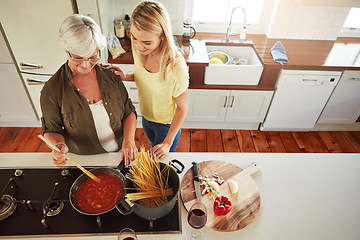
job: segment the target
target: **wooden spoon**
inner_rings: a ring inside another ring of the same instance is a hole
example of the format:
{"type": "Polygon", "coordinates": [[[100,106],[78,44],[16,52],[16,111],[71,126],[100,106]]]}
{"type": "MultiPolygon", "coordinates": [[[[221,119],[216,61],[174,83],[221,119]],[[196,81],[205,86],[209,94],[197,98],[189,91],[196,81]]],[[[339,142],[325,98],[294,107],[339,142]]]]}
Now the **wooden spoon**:
{"type": "MultiPolygon", "coordinates": [[[[101,180],[92,173],[84,168],[76,162],[70,158],[66,155],[65,154],[66,159],[73,163],[75,165],[81,170],[88,176],[94,180],[95,181],[99,183],[101,183],[101,180]]],[[[45,137],[40,134],[39,133],[38,137],[45,142],[48,146],[50,148],[60,153],[61,153],[60,149],[59,149],[54,145],[48,141],[45,137]]]]}

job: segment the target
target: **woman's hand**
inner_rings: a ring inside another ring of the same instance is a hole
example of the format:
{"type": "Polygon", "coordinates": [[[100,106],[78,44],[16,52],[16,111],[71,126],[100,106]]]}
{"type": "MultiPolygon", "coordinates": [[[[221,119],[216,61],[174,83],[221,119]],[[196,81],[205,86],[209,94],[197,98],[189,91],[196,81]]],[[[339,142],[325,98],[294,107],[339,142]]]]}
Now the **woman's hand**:
{"type": "Polygon", "coordinates": [[[135,141],[125,140],[124,139],[122,146],[121,156],[121,160],[125,160],[125,167],[127,167],[130,165],[131,161],[135,160],[138,150],[135,144],[135,141]]]}
{"type": "Polygon", "coordinates": [[[171,147],[172,143],[168,143],[164,141],[164,142],[161,143],[156,145],[150,150],[150,154],[151,154],[155,155],[160,161],[162,159],[168,154],[171,147]]]}
{"type": "Polygon", "coordinates": [[[106,67],[106,69],[113,69],[115,70],[114,73],[119,76],[122,78],[120,79],[125,79],[126,77],[126,76],[122,70],[117,66],[115,66],[111,64],[107,64],[101,63],[101,67],[102,66],[106,67]]]}
{"type": "Polygon", "coordinates": [[[62,144],[59,144],[55,146],[60,149],[61,153],[60,153],[57,151],[53,150],[51,153],[52,158],[53,162],[56,166],[63,166],[65,165],[67,160],[66,159],[66,154],[68,153],[69,149],[66,145],[62,144]]]}

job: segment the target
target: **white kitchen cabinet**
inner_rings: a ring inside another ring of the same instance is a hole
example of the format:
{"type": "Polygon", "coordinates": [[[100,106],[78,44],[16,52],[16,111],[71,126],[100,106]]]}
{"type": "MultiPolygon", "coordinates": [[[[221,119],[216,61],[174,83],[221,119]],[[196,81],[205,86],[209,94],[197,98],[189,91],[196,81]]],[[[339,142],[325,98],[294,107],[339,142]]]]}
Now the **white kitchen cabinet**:
{"type": "Polygon", "coordinates": [[[273,93],[273,91],[257,91],[235,90],[215,90],[189,89],[188,99],[189,105],[188,113],[185,122],[187,126],[195,127],[222,128],[243,128],[257,129],[259,124],[263,121],[273,93]]]}
{"type": "Polygon", "coordinates": [[[0,11],[0,20],[19,69],[21,70],[23,80],[25,85],[39,116],[41,116],[40,105],[40,95],[41,85],[32,85],[35,83],[28,84],[27,79],[31,78],[46,81],[51,75],[55,73],[60,66],[66,62],[67,58],[66,53],[59,41],[58,36],[59,27],[66,18],[74,13],[71,0],[35,0],[29,1],[13,0],[11,1],[6,1],[6,4],[2,4],[0,11]],[[41,66],[41,68],[33,67],[30,68],[22,66],[22,63],[29,63],[41,66]],[[29,71],[31,74],[24,73],[29,71]]]}
{"type": "Polygon", "coordinates": [[[3,34],[1,24],[0,27],[0,94],[0,127],[11,126],[27,125],[30,123],[36,123],[38,119],[35,112],[20,76],[10,52],[7,45],[3,34]]]}
{"type": "Polygon", "coordinates": [[[360,71],[344,71],[340,79],[338,84],[334,90],[320,117],[317,123],[336,124],[351,124],[355,123],[360,114],[360,71]]]}

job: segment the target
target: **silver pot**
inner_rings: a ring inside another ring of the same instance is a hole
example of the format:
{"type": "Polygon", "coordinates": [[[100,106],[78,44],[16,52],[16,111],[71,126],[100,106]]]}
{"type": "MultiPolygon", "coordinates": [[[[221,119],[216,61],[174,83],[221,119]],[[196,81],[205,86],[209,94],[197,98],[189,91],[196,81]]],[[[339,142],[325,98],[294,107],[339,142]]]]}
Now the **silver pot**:
{"type": "Polygon", "coordinates": [[[208,55],[209,61],[210,59],[215,57],[219,59],[226,65],[232,64],[233,60],[233,58],[229,56],[229,55],[225,53],[220,51],[215,50],[208,53],[208,55]]]}

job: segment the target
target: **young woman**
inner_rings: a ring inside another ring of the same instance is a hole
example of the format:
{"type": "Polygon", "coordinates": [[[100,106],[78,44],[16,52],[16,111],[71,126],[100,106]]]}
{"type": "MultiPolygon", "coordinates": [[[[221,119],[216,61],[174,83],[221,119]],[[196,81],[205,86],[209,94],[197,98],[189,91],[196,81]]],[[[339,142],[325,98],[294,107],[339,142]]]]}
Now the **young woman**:
{"type": "Polygon", "coordinates": [[[137,86],[138,90],[140,111],[142,115],[142,123],[144,131],[152,147],[151,152],[161,159],[166,156],[169,152],[174,152],[178,143],[181,131],[181,126],[185,119],[188,107],[187,102],[187,90],[189,81],[189,77],[186,62],[182,54],[176,47],[173,41],[173,36],[168,15],[166,10],[160,3],[153,1],[144,1],[137,6],[132,13],[131,22],[131,36],[133,57],[134,59],[135,72],[130,74],[125,74],[117,67],[111,65],[106,68],[116,68],[115,74],[121,75],[123,80],[134,80],[137,86]]]}

